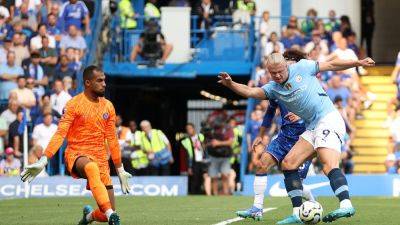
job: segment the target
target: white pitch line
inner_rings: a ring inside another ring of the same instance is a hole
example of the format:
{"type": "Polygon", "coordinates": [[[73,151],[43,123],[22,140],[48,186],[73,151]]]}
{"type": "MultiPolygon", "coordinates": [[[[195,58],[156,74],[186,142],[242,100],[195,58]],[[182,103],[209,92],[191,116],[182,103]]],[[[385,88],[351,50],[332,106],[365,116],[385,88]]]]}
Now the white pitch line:
{"type": "MultiPolygon", "coordinates": [[[[229,219],[218,223],[216,224],[212,224],[215,225],[225,225],[229,224],[243,220],[245,219],[241,217],[237,217],[235,218],[229,219]]],[[[275,208],[266,208],[262,210],[264,211],[262,212],[266,212],[271,211],[277,209],[275,208]]]]}

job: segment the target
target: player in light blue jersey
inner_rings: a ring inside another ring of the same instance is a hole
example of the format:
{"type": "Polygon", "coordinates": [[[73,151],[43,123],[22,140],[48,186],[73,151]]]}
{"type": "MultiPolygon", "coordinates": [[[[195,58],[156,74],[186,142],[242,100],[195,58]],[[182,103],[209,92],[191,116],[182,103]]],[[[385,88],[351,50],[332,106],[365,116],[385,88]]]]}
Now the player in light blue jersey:
{"type": "MultiPolygon", "coordinates": [[[[272,101],[271,100],[261,126],[258,137],[254,141],[252,148],[255,153],[254,156],[253,161],[256,166],[256,173],[253,184],[254,192],[254,202],[252,207],[246,210],[236,212],[237,215],[244,218],[252,218],[255,220],[262,220],[263,214],[264,193],[267,186],[267,174],[272,167],[280,164],[293,146],[298,140],[300,135],[306,130],[304,123],[299,117],[292,113],[287,111],[287,109],[276,101],[272,101]],[[262,144],[262,138],[265,134],[266,130],[271,128],[272,121],[278,108],[279,108],[281,116],[281,128],[276,138],[275,137],[267,147],[262,144]]],[[[306,178],[311,161],[307,161],[299,171],[299,175],[302,179],[306,178]]],[[[304,197],[308,200],[315,200],[310,191],[311,190],[304,191],[304,197]]]]}
{"type": "MultiPolygon", "coordinates": [[[[252,98],[276,100],[287,108],[291,112],[301,117],[304,121],[306,125],[306,130],[302,135],[282,162],[281,165],[285,178],[285,184],[295,208],[299,209],[302,203],[303,188],[298,171],[299,166],[316,152],[323,167],[323,171],[330,181],[331,188],[340,201],[340,208],[327,214],[323,219],[324,222],[331,222],[343,217],[349,217],[355,215],[355,210],[349,198],[349,190],[346,178],[339,168],[341,145],[345,132],[345,127],[343,119],[319,83],[316,77],[317,73],[327,71],[338,71],[360,66],[368,67],[376,65],[370,57],[362,60],[341,60],[337,59],[332,61],[319,63],[311,60],[302,60],[289,66],[283,56],[278,53],[273,53],[267,57],[267,68],[270,73],[273,80],[261,88],[257,87],[249,87],[245,85],[234,82],[228,73],[220,73],[219,78],[219,82],[243,97],[252,98]]],[[[285,218],[280,224],[290,223],[285,218]]]]}

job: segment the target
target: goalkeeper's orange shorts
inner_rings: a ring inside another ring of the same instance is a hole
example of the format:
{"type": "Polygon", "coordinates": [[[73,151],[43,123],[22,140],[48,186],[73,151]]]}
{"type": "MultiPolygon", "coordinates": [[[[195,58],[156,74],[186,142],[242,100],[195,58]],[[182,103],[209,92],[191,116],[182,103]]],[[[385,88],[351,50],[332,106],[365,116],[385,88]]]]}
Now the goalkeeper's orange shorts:
{"type": "MultiPolygon", "coordinates": [[[[100,174],[100,179],[107,189],[113,189],[112,182],[110,175],[110,170],[109,165],[107,160],[98,160],[97,157],[90,155],[82,153],[66,151],[65,154],[65,160],[68,172],[70,173],[73,178],[78,179],[80,178],[87,179],[77,171],[75,167],[75,163],[78,158],[82,157],[86,157],[97,164],[99,168],[100,174]]],[[[88,181],[86,186],[87,190],[90,190],[90,187],[88,181]]]]}

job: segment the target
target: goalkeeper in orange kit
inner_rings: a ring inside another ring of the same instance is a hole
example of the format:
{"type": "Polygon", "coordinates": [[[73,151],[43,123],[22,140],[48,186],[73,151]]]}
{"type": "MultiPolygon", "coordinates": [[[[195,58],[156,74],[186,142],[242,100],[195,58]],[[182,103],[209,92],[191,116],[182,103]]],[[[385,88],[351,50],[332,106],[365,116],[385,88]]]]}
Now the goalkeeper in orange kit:
{"type": "Polygon", "coordinates": [[[125,171],[121,161],[121,154],[116,134],[115,122],[116,118],[115,110],[111,102],[104,98],[105,88],[106,86],[104,73],[97,66],[89,66],[83,71],[84,92],[74,97],[67,103],[57,129],[44,153],[44,156],[37,162],[31,165],[27,166],[21,174],[22,181],[27,181],[31,182],[46,166],[48,161],[59,149],[66,137],[68,144],[65,153],[65,159],[68,171],[75,178],[82,178],[87,179],[87,187],[92,193],[98,205],[98,209],[94,210],[89,206],[85,206],[83,210],[83,217],[79,223],[83,225],[91,223],[92,221],[107,222],[111,225],[120,225],[120,219],[118,215],[115,211],[115,201],[108,160],[109,152],[113,162],[117,170],[123,194],[129,193],[128,179],[132,176],[125,171]]]}

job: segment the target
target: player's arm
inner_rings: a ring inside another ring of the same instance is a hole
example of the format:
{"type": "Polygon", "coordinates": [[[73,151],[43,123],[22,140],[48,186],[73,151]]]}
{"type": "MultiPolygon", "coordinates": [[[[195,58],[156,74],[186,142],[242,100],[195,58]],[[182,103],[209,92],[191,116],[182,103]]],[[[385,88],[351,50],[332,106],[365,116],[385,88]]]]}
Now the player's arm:
{"type": "Polygon", "coordinates": [[[44,169],[47,164],[49,159],[54,156],[62,145],[67,134],[75,118],[74,107],[71,102],[68,102],[64,111],[64,113],[60,121],[59,120],[58,128],[56,132],[52,137],[45,151],[43,156],[35,163],[27,166],[21,174],[21,179],[24,183],[26,181],[30,182],[44,169]]]}
{"type": "Polygon", "coordinates": [[[265,114],[261,125],[259,131],[258,135],[254,141],[253,140],[252,148],[254,152],[256,146],[263,143],[263,139],[266,134],[266,131],[270,129],[272,125],[272,121],[275,115],[276,109],[277,108],[275,104],[271,101],[270,102],[270,103],[265,114]]]}
{"type": "Polygon", "coordinates": [[[320,62],[319,65],[319,72],[332,71],[339,71],[344,70],[355,67],[361,66],[370,67],[375,65],[375,62],[370,58],[366,58],[362,60],[344,60],[336,59],[331,61],[325,62],[320,62]]]}
{"type": "Polygon", "coordinates": [[[105,134],[112,160],[117,170],[118,176],[120,181],[121,187],[122,192],[125,194],[129,193],[130,188],[128,183],[128,179],[132,177],[132,175],[126,172],[122,164],[120,147],[118,141],[116,129],[115,124],[116,119],[116,115],[114,107],[111,105],[109,113],[109,117],[107,121],[106,128],[106,134],[105,134]]]}
{"type": "Polygon", "coordinates": [[[249,87],[249,86],[234,82],[228,73],[224,72],[221,72],[218,77],[220,80],[217,82],[227,87],[239,95],[248,98],[254,98],[263,100],[267,99],[267,97],[263,89],[258,87],[249,87]]]}

